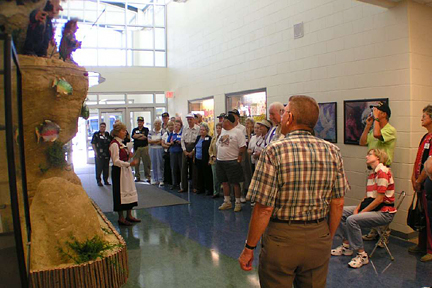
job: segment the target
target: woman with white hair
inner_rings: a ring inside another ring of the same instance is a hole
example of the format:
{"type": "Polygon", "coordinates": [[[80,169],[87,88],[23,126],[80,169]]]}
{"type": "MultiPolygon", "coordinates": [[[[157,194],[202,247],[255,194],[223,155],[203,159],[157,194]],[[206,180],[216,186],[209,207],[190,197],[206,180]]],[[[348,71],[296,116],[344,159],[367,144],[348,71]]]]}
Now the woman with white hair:
{"type": "Polygon", "coordinates": [[[112,185],[113,195],[114,211],[118,212],[119,216],[118,221],[119,225],[130,226],[135,222],[141,222],[140,220],[132,216],[131,211],[134,206],[137,206],[138,197],[134,181],[134,177],[130,166],[135,166],[138,160],[134,160],[129,163],[130,154],[127,147],[123,143],[123,141],[126,136],[126,126],[120,122],[115,123],[111,133],[114,138],[111,143],[109,148],[110,154],[113,164],[111,171],[112,185]],[[123,211],[127,210],[127,215],[124,219],[123,211]]]}
{"type": "Polygon", "coordinates": [[[162,125],[162,121],[159,119],[155,119],[153,123],[154,128],[150,131],[148,136],[149,150],[151,161],[152,168],[151,173],[151,184],[155,185],[159,184],[159,188],[160,187],[164,186],[164,172],[163,153],[164,151],[162,145],[162,138],[163,134],[162,125]]]}

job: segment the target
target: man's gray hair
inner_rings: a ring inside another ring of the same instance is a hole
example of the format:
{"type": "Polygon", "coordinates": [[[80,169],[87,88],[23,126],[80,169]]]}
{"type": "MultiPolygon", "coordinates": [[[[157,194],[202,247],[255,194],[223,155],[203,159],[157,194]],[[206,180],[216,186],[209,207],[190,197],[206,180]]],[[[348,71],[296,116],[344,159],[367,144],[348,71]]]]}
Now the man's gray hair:
{"type": "Polygon", "coordinates": [[[274,102],[270,104],[269,109],[269,110],[274,107],[278,109],[279,110],[283,110],[284,108],[284,104],[283,104],[280,102],[274,102]]]}

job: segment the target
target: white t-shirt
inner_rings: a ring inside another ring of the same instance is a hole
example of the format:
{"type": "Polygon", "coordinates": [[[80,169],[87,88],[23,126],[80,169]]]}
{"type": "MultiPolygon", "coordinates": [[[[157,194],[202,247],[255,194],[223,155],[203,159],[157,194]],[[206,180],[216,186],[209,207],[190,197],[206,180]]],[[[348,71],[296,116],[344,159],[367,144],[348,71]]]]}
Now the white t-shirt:
{"type": "MultiPolygon", "coordinates": [[[[169,137],[169,132],[165,132],[162,137],[162,141],[166,143],[167,141],[168,135],[169,137]]],[[[165,152],[169,151],[167,150],[169,149],[164,149],[165,152]]]]}
{"type": "Polygon", "coordinates": [[[238,125],[233,128],[235,128],[240,129],[238,130],[242,131],[243,135],[245,136],[247,135],[246,128],[245,126],[239,123],[238,124],[238,125]]]}
{"type": "MultiPolygon", "coordinates": [[[[163,135],[163,133],[162,129],[158,131],[153,130],[149,132],[148,137],[149,140],[161,140],[163,135]]],[[[160,144],[150,144],[149,146],[153,148],[157,148],[162,147],[160,144]]]]}
{"type": "Polygon", "coordinates": [[[223,129],[219,138],[216,143],[217,147],[217,160],[222,161],[228,161],[237,160],[239,153],[239,149],[246,146],[246,142],[245,137],[240,129],[232,128],[234,129],[228,130],[223,129]]]}

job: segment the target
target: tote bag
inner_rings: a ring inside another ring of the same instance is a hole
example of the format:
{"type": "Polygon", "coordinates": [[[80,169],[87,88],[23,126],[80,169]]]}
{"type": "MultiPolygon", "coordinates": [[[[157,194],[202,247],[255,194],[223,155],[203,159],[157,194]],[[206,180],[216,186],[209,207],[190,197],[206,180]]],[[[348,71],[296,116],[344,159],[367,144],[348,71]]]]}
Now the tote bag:
{"type": "Polygon", "coordinates": [[[421,204],[420,198],[418,197],[418,193],[415,192],[412,202],[409,209],[408,208],[407,225],[416,231],[420,231],[424,229],[426,226],[426,220],[424,210],[421,204]]]}

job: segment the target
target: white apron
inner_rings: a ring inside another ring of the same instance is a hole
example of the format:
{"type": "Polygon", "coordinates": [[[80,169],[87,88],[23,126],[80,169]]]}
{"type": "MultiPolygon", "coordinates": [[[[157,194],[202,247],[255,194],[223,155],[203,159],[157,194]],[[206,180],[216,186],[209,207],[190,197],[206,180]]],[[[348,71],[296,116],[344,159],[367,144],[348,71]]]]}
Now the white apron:
{"type": "Polygon", "coordinates": [[[120,167],[121,170],[120,175],[120,200],[121,204],[128,204],[136,202],[138,202],[138,197],[136,188],[133,175],[132,172],[131,167],[120,167]]]}

